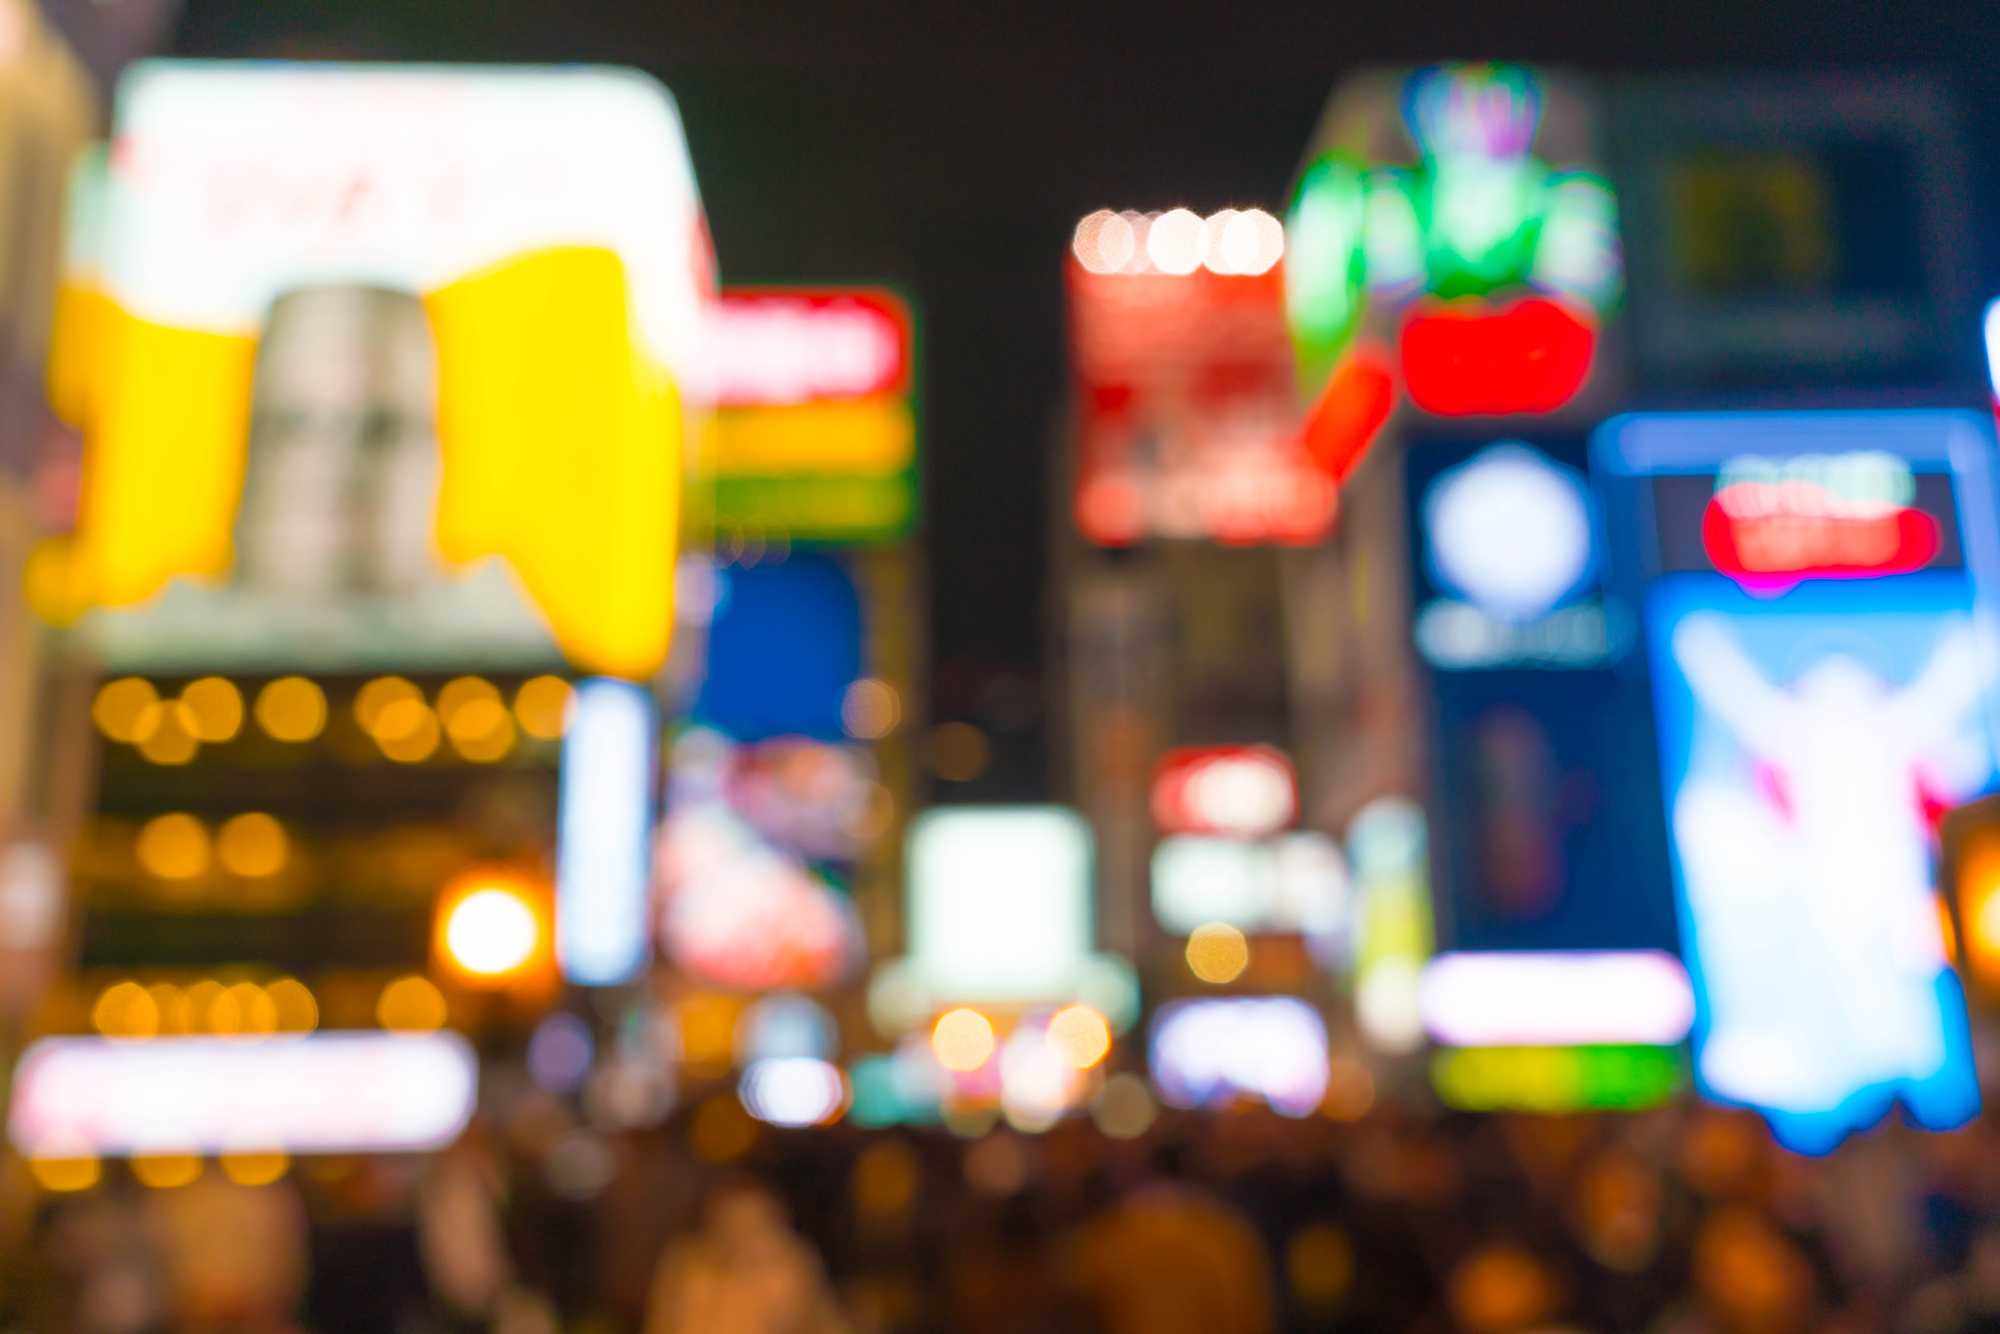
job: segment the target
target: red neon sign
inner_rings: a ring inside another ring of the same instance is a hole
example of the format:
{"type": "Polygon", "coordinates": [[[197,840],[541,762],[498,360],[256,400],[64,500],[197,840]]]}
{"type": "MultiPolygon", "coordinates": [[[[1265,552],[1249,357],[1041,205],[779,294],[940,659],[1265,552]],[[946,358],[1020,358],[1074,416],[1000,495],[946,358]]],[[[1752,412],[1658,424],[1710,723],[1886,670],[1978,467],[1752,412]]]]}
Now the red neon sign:
{"type": "Polygon", "coordinates": [[[1261,836],[1289,826],[1297,811],[1297,785],[1292,763],[1283,753],[1268,745],[1188,747],[1168,751],[1155,768],[1150,802],[1156,825],[1165,833],[1261,836]]]}
{"type": "Polygon", "coordinates": [[[1594,324],[1555,301],[1537,297],[1520,300],[1496,312],[1484,302],[1472,299],[1418,309],[1406,322],[1401,333],[1401,366],[1411,400],[1424,411],[1447,416],[1549,413],[1563,406],[1578,393],[1591,367],[1596,338],[1594,324]]]}
{"type": "Polygon", "coordinates": [[[1845,500],[1808,481],[1789,480],[1775,483],[1747,481],[1726,486],[1707,504],[1701,531],[1705,549],[1716,569],[1744,584],[1787,587],[1804,578],[1863,578],[1914,571],[1930,563],[1940,548],[1938,521],[1920,509],[1881,503],[1865,504],[1845,500]]]}

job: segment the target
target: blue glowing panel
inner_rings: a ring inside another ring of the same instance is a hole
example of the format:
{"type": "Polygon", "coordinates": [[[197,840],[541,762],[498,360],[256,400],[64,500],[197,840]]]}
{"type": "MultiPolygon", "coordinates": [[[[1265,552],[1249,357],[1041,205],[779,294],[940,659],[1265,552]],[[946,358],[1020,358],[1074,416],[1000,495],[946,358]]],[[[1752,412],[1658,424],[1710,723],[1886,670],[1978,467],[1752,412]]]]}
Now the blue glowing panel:
{"type": "Polygon", "coordinates": [[[1594,452],[1615,534],[1616,590],[1639,609],[1645,646],[1623,668],[1650,679],[1683,950],[1696,989],[1695,1074],[1704,1095],[1760,1111],[1789,1148],[1821,1154],[1902,1104],[1911,1122],[1933,1130],[1961,1125],[1980,1108],[1962,988],[1948,961],[1935,882],[1935,817],[1993,786],[2000,657],[1989,624],[1995,560],[1991,430],[1969,413],[1831,413],[1623,418],[1600,431],[1594,452]],[[1899,531],[1924,538],[1914,549],[1898,546],[1899,531]]]}
{"type": "Polygon", "coordinates": [[[834,558],[797,552],[784,561],[718,569],[716,599],[709,634],[706,675],[694,710],[695,719],[744,742],[791,734],[834,741],[843,737],[841,708],[845,692],[861,673],[862,627],[859,598],[850,576],[834,558]]]}
{"type": "Polygon", "coordinates": [[[613,985],[631,980],[646,965],[649,949],[647,911],[657,718],[652,696],[644,687],[620,680],[593,678],[578,683],[569,708],[561,758],[555,945],[559,967],[566,980],[582,985],[613,985]]]}

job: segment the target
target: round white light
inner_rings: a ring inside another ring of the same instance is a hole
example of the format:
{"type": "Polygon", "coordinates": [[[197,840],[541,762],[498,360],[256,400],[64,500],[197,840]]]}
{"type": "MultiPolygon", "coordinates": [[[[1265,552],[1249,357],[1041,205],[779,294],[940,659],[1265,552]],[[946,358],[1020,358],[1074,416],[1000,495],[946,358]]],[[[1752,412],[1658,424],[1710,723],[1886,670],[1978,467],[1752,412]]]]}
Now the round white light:
{"type": "Polygon", "coordinates": [[[827,1062],[811,1057],[785,1057],[753,1061],[745,1070],[738,1084],[739,1101],[752,1116],[767,1123],[787,1127],[800,1127],[826,1122],[838,1114],[846,1100],[846,1085],[840,1069],[827,1062]]]}
{"type": "Polygon", "coordinates": [[[1147,252],[1154,266],[1163,273],[1174,275],[1190,274],[1200,267],[1206,255],[1208,232],[1201,218],[1188,209],[1174,209],[1153,220],[1146,237],[1147,252]]]}
{"type": "Polygon", "coordinates": [[[1234,214],[1220,231],[1219,246],[1222,265],[1217,271],[1248,275],[1264,274],[1282,258],[1284,238],[1283,228],[1276,218],[1261,210],[1254,209],[1234,214]]]}
{"type": "Polygon", "coordinates": [[[527,963],[535,951],[540,927],[533,909],[518,896],[498,888],[477,890],[460,901],[452,910],[445,927],[445,944],[452,959],[467,972],[485,977],[507,974],[527,963]]]}
{"type": "Polygon", "coordinates": [[[1575,592],[1591,573],[1593,561],[1590,521],[1581,480],[1522,444],[1506,443],[1490,447],[1468,462],[1442,475],[1432,484],[1425,505],[1425,522],[1432,569],[1438,580],[1496,619],[1523,623],[1545,614],[1575,592]]]}
{"type": "Polygon", "coordinates": [[[1131,258],[1134,248],[1133,230],[1128,220],[1109,210],[1100,210],[1079,221],[1073,238],[1072,249],[1080,264],[1089,272],[1103,274],[1119,272],[1131,258]]]}
{"type": "Polygon", "coordinates": [[[1218,757],[1204,764],[1187,779],[1184,798],[1187,811],[1194,820],[1216,831],[1248,835],[1269,833],[1287,824],[1295,813],[1291,775],[1282,765],[1257,755],[1218,757]]]}

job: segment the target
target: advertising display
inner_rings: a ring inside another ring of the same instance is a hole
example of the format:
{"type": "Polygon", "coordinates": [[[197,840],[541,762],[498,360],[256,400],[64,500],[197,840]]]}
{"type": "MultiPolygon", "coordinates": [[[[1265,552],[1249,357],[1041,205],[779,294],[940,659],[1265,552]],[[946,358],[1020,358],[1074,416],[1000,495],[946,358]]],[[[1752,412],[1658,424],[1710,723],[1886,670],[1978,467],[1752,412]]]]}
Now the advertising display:
{"type": "Polygon", "coordinates": [[[2000,560],[1991,423],[1972,413],[1912,411],[1631,416],[1606,424],[1592,446],[1616,547],[1616,591],[1638,611],[1654,697],[1665,816],[1671,839],[1684,956],[1696,987],[1695,1075],[1706,1095],[1759,1110],[1787,1146],[1823,1153],[1900,1105],[1914,1124],[1940,1130],[1961,1124],[1979,1109],[1962,986],[1951,965],[1935,878],[1937,817],[1995,784],[1995,687],[2000,679],[1992,616],[2000,560]]]}
{"type": "MultiPolygon", "coordinates": [[[[31,601],[53,621],[162,599],[187,606],[183,636],[266,662],[288,630],[338,645],[372,640],[382,590],[415,592],[422,612],[387,628],[390,641],[462,634],[471,648],[533,640],[520,602],[571,663],[586,671],[643,678],[663,661],[672,624],[672,577],[685,412],[706,395],[701,356],[712,273],[694,181],[673,102],[656,83],[626,71],[207,63],[141,63],[123,78],[111,151],[84,161],[76,177],[50,376],[55,408],[86,435],[77,529],[40,548],[27,572],[31,601]],[[315,354],[315,336],[370,325],[373,356],[342,365],[315,354]],[[345,607],[278,616],[275,633],[255,630],[275,600],[331,596],[345,607]]],[[[140,659],[175,637],[158,628],[110,651],[140,659]]]]}
{"type": "Polygon", "coordinates": [[[1522,66],[1486,63],[1438,65],[1406,74],[1359,74],[1337,90],[1315,139],[1287,218],[1286,304],[1306,386],[1316,399],[1309,435],[1351,415],[1357,370],[1384,357],[1378,343],[1394,343],[1396,374],[1414,407],[1439,416],[1547,414],[1570,404],[1591,377],[1602,323],[1618,303],[1623,278],[1616,198],[1596,165],[1588,102],[1577,88],[1522,66]]]}
{"type": "Polygon", "coordinates": [[[712,326],[716,409],[702,436],[690,523],[711,530],[717,542],[887,542],[908,535],[918,517],[915,319],[904,297],[882,288],[753,289],[724,290],[714,311],[712,326]]]}
{"type": "Polygon", "coordinates": [[[1652,385],[1726,392],[1811,386],[1936,386],[1967,382],[1972,368],[1946,331],[1970,325],[1977,306],[1964,280],[1972,225],[1962,184],[1970,165],[1949,83],[1918,75],[1771,75],[1621,82],[1607,99],[1607,144],[1624,193],[1635,369],[1652,385]]]}
{"type": "MultiPolygon", "coordinates": [[[[1084,538],[1099,545],[1124,546],[1148,537],[1208,539],[1225,543],[1313,544],[1332,530],[1340,482],[1360,456],[1345,440],[1304,436],[1290,340],[1284,316],[1284,232],[1278,221],[1260,210],[1226,210],[1205,218],[1179,208],[1165,213],[1098,211],[1079,222],[1065,268],[1073,371],[1077,379],[1074,519],[1084,538]]],[[[1390,408],[1385,385],[1356,407],[1368,436],[1390,408]]]]}

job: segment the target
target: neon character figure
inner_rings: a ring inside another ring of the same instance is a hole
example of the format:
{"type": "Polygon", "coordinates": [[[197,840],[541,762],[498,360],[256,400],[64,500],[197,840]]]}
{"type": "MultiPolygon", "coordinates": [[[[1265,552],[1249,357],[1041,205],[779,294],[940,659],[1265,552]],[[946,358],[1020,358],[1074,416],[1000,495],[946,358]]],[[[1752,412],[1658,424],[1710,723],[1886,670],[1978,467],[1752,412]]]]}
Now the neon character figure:
{"type": "Polygon", "coordinates": [[[1698,1058],[1701,1081],[1711,1094],[1764,1110],[1782,1140],[1818,1152],[1879,1118],[1898,1097],[1927,1128],[1948,1129],[1975,1114],[1980,1099],[1965,1048],[1964,1000],[1946,959],[1923,802],[1966,797],[1992,768],[1986,748],[1967,739],[1966,724],[1993,681],[1979,636],[1964,622],[1947,629],[1908,684],[1895,686],[1848,652],[1825,652],[1784,686],[1773,685],[1716,613],[1697,612],[1679,622],[1670,648],[1701,709],[1727,730],[1746,765],[1689,773],[1672,806],[1691,934],[1687,944],[1705,993],[1706,1021],[1698,1058]]]}
{"type": "Polygon", "coordinates": [[[1592,366],[1598,321],[1617,303],[1623,281],[1615,196],[1604,178],[1584,170],[1557,170],[1533,154],[1546,102],[1541,79],[1526,67],[1500,64],[1437,65],[1411,74],[1403,87],[1402,120],[1418,160],[1414,166],[1371,169],[1357,152],[1343,148],[1321,155],[1306,168],[1287,221],[1287,307],[1306,383],[1328,385],[1314,420],[1338,410],[1372,353],[1354,344],[1372,296],[1391,317],[1401,311],[1398,358],[1405,388],[1418,408],[1443,415],[1546,413],[1562,407],[1579,392],[1592,366]]]}

